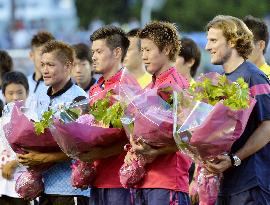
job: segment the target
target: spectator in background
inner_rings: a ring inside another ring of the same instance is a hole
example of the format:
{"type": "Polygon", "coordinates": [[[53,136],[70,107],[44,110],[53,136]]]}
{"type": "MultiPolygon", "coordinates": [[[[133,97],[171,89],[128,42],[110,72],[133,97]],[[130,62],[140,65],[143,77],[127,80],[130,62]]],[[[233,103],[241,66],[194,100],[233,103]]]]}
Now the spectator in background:
{"type": "Polygon", "coordinates": [[[39,32],[35,35],[32,37],[31,44],[30,59],[33,61],[34,65],[34,73],[28,76],[29,90],[29,100],[37,99],[38,98],[42,98],[46,93],[48,88],[44,83],[44,81],[40,69],[41,71],[41,51],[44,45],[49,41],[54,39],[53,35],[51,33],[43,31],[44,32],[39,32]]]}
{"type": "Polygon", "coordinates": [[[178,72],[186,78],[189,82],[193,81],[194,76],[195,76],[197,69],[200,63],[201,58],[201,54],[200,50],[198,46],[192,39],[187,38],[183,38],[180,40],[181,46],[180,51],[177,57],[176,62],[176,67],[178,72]]]}
{"type": "Polygon", "coordinates": [[[253,34],[253,39],[254,47],[252,52],[250,56],[249,55],[249,60],[252,62],[265,73],[268,77],[270,80],[270,67],[266,62],[264,55],[267,49],[268,44],[269,40],[269,34],[268,29],[266,23],[262,20],[249,15],[250,16],[246,16],[243,20],[244,22],[252,32],[253,34]]]}
{"type": "MultiPolygon", "coordinates": [[[[182,38],[180,41],[181,47],[178,55],[176,59],[176,63],[175,65],[178,72],[187,79],[190,83],[194,83],[194,78],[196,74],[197,69],[199,66],[201,58],[201,54],[200,50],[198,46],[192,39],[188,38],[182,38]]],[[[189,193],[193,193],[190,191],[192,190],[194,185],[192,182],[195,170],[195,165],[193,162],[189,170],[189,180],[190,184],[189,189],[189,193]]],[[[197,205],[198,201],[198,198],[197,194],[190,195],[190,196],[192,204],[197,205]]]]}
{"type": "MultiPolygon", "coordinates": [[[[2,85],[2,81],[3,77],[5,74],[6,73],[11,71],[12,69],[13,71],[13,61],[11,57],[6,51],[2,50],[0,50],[0,86],[2,85]]],[[[0,96],[0,101],[1,99],[4,103],[4,99],[1,91],[0,96]]]]}
{"type": "Polygon", "coordinates": [[[4,104],[2,100],[0,98],[0,117],[2,117],[2,113],[4,108],[4,104]]]}
{"type": "Polygon", "coordinates": [[[72,70],[72,76],[76,82],[77,85],[79,86],[88,94],[89,94],[90,87],[95,84],[96,80],[93,76],[92,61],[92,54],[90,48],[85,44],[81,43],[73,46],[75,53],[74,67],[72,70]]]}
{"type": "MultiPolygon", "coordinates": [[[[16,180],[22,171],[26,168],[19,166],[15,152],[11,148],[6,140],[5,135],[3,131],[3,127],[1,125],[0,138],[0,154],[1,160],[0,165],[1,169],[0,174],[0,205],[29,205],[30,202],[19,197],[15,190],[15,186],[16,180]]],[[[13,101],[21,100],[25,101],[27,99],[29,88],[28,82],[26,77],[22,72],[13,71],[5,74],[2,79],[2,91],[6,101],[6,103],[15,102],[13,101]]]]}
{"type": "Polygon", "coordinates": [[[130,42],[130,44],[128,48],[127,53],[124,60],[124,66],[131,72],[138,82],[142,88],[146,87],[152,80],[152,76],[146,70],[142,60],[141,45],[141,41],[137,36],[139,29],[133,29],[127,33],[127,36],[130,42]]]}

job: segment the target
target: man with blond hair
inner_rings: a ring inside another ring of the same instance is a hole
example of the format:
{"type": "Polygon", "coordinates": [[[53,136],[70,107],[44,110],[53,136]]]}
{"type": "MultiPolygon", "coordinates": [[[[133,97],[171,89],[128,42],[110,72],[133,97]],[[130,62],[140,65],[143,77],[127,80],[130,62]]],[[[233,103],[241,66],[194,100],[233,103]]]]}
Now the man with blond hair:
{"type": "Polygon", "coordinates": [[[253,64],[246,60],[252,51],[253,47],[253,37],[252,33],[247,27],[242,20],[231,16],[217,16],[207,24],[207,40],[206,50],[210,52],[211,58],[211,63],[217,65],[222,65],[226,76],[232,81],[236,81],[239,77],[243,77],[250,88],[251,95],[255,97],[257,102],[248,120],[247,126],[239,139],[234,143],[228,156],[222,155],[217,156],[216,162],[207,162],[206,168],[211,172],[218,174],[223,173],[224,178],[221,183],[219,196],[217,202],[218,205],[248,205],[265,205],[270,204],[270,180],[269,176],[270,170],[270,105],[270,88],[269,81],[266,75],[253,64]]]}

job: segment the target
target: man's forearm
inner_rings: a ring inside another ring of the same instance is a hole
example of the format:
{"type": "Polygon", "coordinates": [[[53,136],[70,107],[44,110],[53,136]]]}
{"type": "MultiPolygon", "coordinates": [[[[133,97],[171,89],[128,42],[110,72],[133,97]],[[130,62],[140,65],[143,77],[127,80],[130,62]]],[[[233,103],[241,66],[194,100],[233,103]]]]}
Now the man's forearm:
{"type": "Polygon", "coordinates": [[[255,153],[265,146],[267,144],[270,142],[270,122],[269,120],[267,121],[263,121],[260,125],[249,138],[246,143],[240,150],[236,152],[236,155],[242,160],[243,160],[248,157],[255,153]]]}
{"type": "Polygon", "coordinates": [[[121,142],[115,143],[115,144],[109,147],[102,148],[102,150],[98,157],[100,159],[106,158],[112,156],[120,154],[124,149],[124,145],[128,143],[128,141],[123,141],[121,142]]]}
{"type": "Polygon", "coordinates": [[[176,145],[171,145],[169,146],[162,147],[158,149],[157,150],[157,156],[160,155],[169,154],[174,153],[178,151],[178,149],[176,145]]]}
{"type": "Polygon", "coordinates": [[[46,162],[56,162],[54,163],[59,162],[63,162],[68,160],[69,158],[65,153],[61,152],[56,152],[54,153],[47,153],[46,156],[47,154],[46,158],[47,156],[46,162]]]}

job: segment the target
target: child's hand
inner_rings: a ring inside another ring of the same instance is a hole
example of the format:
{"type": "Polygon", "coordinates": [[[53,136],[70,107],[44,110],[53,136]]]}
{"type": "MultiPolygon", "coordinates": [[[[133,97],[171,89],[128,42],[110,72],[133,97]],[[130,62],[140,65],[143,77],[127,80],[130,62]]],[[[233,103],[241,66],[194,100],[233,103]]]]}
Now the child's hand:
{"type": "Polygon", "coordinates": [[[2,166],[2,174],[3,178],[8,179],[8,180],[12,179],[13,175],[14,172],[18,165],[18,162],[15,160],[13,160],[8,162],[2,166]]]}

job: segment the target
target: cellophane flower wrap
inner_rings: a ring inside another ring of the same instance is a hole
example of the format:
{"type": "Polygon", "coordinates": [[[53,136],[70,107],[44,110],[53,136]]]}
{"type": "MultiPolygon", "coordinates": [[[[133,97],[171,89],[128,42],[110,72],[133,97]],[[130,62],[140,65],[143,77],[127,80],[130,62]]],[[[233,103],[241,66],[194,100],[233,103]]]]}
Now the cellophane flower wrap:
{"type": "MultiPolygon", "coordinates": [[[[137,88],[135,93],[132,94],[132,91],[127,84],[126,87],[122,87],[122,103],[125,104],[125,108],[124,117],[122,118],[122,122],[128,136],[132,136],[134,141],[142,140],[145,143],[153,147],[161,147],[175,144],[173,137],[173,121],[172,106],[170,103],[170,98],[168,94],[165,100],[161,97],[160,93],[164,94],[165,92],[161,92],[163,89],[159,88],[149,89],[144,91],[137,88]],[[126,100],[125,96],[129,96],[126,100]]],[[[155,158],[143,154],[135,153],[131,146],[125,147],[129,154],[134,156],[131,164],[124,163],[119,172],[121,185],[126,188],[131,187],[135,187],[143,178],[146,173],[146,165],[153,162],[155,158]]],[[[167,89],[172,90],[171,88],[165,86],[164,91],[167,89]]]]}
{"type": "Polygon", "coordinates": [[[246,126],[250,114],[256,102],[254,98],[250,97],[248,85],[244,82],[243,78],[239,78],[236,82],[230,82],[225,75],[221,75],[217,73],[208,73],[199,77],[196,82],[192,85],[190,90],[174,93],[174,135],[175,141],[180,150],[192,157],[199,166],[196,181],[197,185],[196,191],[198,191],[200,201],[200,205],[214,205],[217,198],[221,176],[214,175],[207,172],[202,166],[201,162],[205,160],[215,160],[215,157],[220,154],[225,154],[229,152],[233,143],[241,136],[246,126]]]}
{"type": "MultiPolygon", "coordinates": [[[[34,151],[43,152],[54,152],[60,150],[49,129],[42,130],[43,133],[37,133],[35,126],[38,118],[34,107],[32,106],[29,107],[25,106],[24,102],[19,101],[14,103],[8,104],[5,108],[3,114],[4,121],[3,127],[5,135],[11,147],[15,153],[23,154],[28,152],[23,149],[29,149],[34,151]]],[[[23,198],[31,200],[37,197],[43,192],[44,188],[42,178],[42,173],[52,165],[45,164],[41,166],[28,167],[26,171],[22,173],[16,181],[15,189],[18,194],[23,198]]]]}
{"type": "Polygon", "coordinates": [[[124,71],[118,84],[109,90],[105,90],[98,93],[86,101],[76,103],[69,107],[63,108],[60,112],[59,118],[55,118],[52,130],[53,135],[58,144],[65,153],[72,158],[76,159],[76,161],[72,166],[72,185],[78,188],[85,188],[91,185],[91,182],[94,180],[96,171],[94,163],[88,163],[79,161],[78,156],[86,152],[90,151],[91,147],[106,147],[126,139],[126,135],[120,119],[123,114],[123,109],[119,101],[119,90],[120,84],[130,84],[130,78],[127,72],[124,71]]]}

